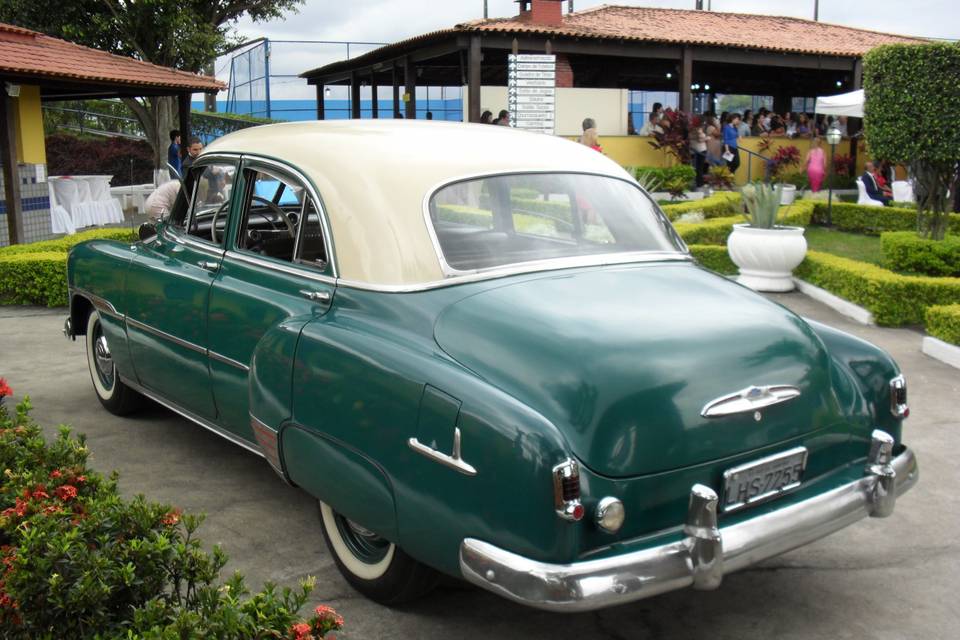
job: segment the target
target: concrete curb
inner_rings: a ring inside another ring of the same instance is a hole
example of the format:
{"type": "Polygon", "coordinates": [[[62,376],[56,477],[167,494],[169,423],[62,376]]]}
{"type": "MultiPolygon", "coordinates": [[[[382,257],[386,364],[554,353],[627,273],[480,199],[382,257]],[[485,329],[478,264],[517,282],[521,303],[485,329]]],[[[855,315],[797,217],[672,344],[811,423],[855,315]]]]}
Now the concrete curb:
{"type": "Polygon", "coordinates": [[[950,344],[931,336],[925,336],[922,341],[922,352],[927,355],[939,360],[955,368],[960,369],[960,346],[950,344]]]}
{"type": "Polygon", "coordinates": [[[868,325],[875,325],[875,321],[871,312],[865,309],[816,286],[794,277],[794,279],[797,289],[802,293],[824,304],[840,313],[861,324],[868,325]]]}

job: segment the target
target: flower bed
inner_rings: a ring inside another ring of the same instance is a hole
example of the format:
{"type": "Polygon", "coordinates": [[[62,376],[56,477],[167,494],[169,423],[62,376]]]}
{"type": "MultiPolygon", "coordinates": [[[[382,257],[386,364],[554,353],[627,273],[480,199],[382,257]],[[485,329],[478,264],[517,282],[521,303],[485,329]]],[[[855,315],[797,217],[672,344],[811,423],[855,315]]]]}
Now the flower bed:
{"type": "Polygon", "coordinates": [[[934,276],[945,276],[960,277],[960,236],[947,236],[942,240],[933,240],[921,238],[913,231],[887,232],[881,234],[881,245],[886,265],[894,271],[919,273],[934,276]]]}
{"type": "Polygon", "coordinates": [[[119,496],[116,476],[107,479],[87,467],[88,451],[83,436],[73,437],[65,426],[51,443],[46,442],[39,427],[29,418],[30,402],[26,398],[10,413],[0,397],[0,468],[4,469],[0,489],[0,561],[5,566],[0,581],[0,637],[11,639],[56,638],[118,640],[193,638],[277,638],[312,640],[342,627],[343,619],[328,607],[318,606],[308,620],[301,620],[297,612],[306,604],[315,583],[311,577],[295,589],[279,589],[268,583],[260,593],[250,594],[240,573],[220,584],[219,575],[228,558],[217,546],[208,554],[195,534],[202,518],[138,497],[128,502],[119,496]]]}
{"type": "Polygon", "coordinates": [[[960,303],[951,305],[937,305],[928,307],[925,316],[927,333],[945,342],[955,345],[960,346],[960,303]]]}
{"type": "Polygon", "coordinates": [[[960,303],[960,278],[953,278],[901,275],[877,266],[810,250],[805,260],[795,271],[796,276],[808,282],[869,310],[878,324],[892,326],[922,323],[927,308],[936,305],[960,303]]]}

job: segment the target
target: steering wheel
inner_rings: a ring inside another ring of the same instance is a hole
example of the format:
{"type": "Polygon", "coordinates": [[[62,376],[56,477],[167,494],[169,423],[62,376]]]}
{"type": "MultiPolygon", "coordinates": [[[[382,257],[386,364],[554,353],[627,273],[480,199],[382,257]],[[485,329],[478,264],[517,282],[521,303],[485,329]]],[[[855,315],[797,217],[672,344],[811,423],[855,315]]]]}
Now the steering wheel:
{"type": "MultiPolygon", "coordinates": [[[[278,215],[279,219],[283,221],[291,238],[296,238],[296,231],[293,222],[288,213],[283,210],[279,205],[263,197],[254,194],[251,199],[262,203],[278,215]]],[[[219,244],[219,239],[217,236],[216,223],[219,216],[229,205],[229,200],[221,205],[214,213],[211,223],[211,239],[215,244],[219,244]]]]}

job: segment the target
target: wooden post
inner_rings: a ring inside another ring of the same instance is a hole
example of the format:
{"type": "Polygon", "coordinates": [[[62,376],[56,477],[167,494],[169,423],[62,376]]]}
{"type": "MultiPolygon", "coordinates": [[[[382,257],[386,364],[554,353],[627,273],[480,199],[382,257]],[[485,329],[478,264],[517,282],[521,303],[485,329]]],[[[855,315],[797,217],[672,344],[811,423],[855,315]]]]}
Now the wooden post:
{"type": "Polygon", "coordinates": [[[396,118],[400,113],[399,75],[396,65],[394,64],[391,70],[391,74],[393,94],[393,111],[392,118],[396,118]]]}
{"type": "Polygon", "coordinates": [[[316,108],[317,116],[317,120],[325,120],[325,105],[324,101],[325,97],[325,86],[319,82],[316,86],[317,98],[317,104],[316,108]]]}
{"type": "Polygon", "coordinates": [[[191,114],[191,100],[192,94],[188,93],[180,93],[178,96],[178,111],[179,129],[181,133],[181,149],[184,150],[190,145],[191,131],[190,112],[191,114]]]}
{"type": "Polygon", "coordinates": [[[408,119],[416,119],[416,71],[414,62],[408,55],[404,59],[404,76],[405,86],[404,90],[409,99],[406,101],[405,116],[408,119]]]}
{"type": "Polygon", "coordinates": [[[6,212],[8,227],[8,235],[9,245],[18,244],[24,241],[24,236],[20,188],[20,179],[16,154],[16,133],[13,115],[16,106],[15,101],[4,93],[0,98],[0,163],[2,167],[5,189],[6,212]]]}
{"type": "Polygon", "coordinates": [[[693,58],[691,48],[685,45],[682,50],[679,78],[679,107],[681,111],[690,114],[692,110],[692,99],[691,86],[693,78],[692,73],[692,64],[693,58]]]}
{"type": "Polygon", "coordinates": [[[378,90],[375,72],[371,71],[370,77],[371,95],[372,118],[379,119],[378,90]]]}
{"type": "Polygon", "coordinates": [[[352,72],[350,78],[351,113],[351,118],[356,119],[361,119],[361,112],[360,83],[356,72],[352,72]]]}
{"type": "Polygon", "coordinates": [[[468,121],[476,123],[480,122],[481,111],[482,51],[481,40],[479,36],[474,36],[470,38],[468,57],[468,121]]]}

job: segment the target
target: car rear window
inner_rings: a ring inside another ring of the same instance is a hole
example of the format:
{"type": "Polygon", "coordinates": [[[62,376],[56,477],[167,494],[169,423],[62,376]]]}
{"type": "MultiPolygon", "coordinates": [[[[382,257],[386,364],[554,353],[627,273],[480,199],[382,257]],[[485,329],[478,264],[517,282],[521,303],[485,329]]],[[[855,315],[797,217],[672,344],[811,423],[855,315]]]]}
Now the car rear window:
{"type": "Polygon", "coordinates": [[[618,253],[684,250],[683,244],[652,200],[637,186],[623,180],[597,175],[565,173],[501,175],[465,180],[442,187],[431,197],[429,207],[431,222],[445,262],[456,271],[474,271],[533,261],[618,253]]]}

